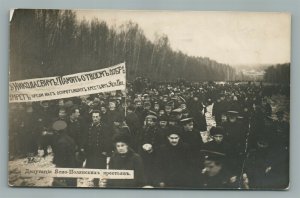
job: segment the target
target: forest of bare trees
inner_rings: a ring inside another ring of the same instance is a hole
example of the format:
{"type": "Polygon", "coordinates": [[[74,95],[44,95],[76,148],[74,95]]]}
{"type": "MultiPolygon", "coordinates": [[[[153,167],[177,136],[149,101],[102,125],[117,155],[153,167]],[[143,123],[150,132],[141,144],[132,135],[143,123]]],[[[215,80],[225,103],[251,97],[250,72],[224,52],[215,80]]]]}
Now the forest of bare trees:
{"type": "Polygon", "coordinates": [[[290,82],[290,64],[288,63],[284,64],[279,64],[270,66],[266,68],[264,78],[265,81],[273,83],[284,83],[289,84],[290,82]]]}
{"type": "Polygon", "coordinates": [[[106,22],[96,18],[91,21],[84,20],[82,21],[77,20],[75,12],[67,10],[27,10],[15,10],[14,15],[11,21],[10,48],[10,80],[16,80],[41,77],[62,75],[98,69],[106,67],[126,61],[127,71],[127,78],[130,80],[138,76],[142,76],[147,77],[153,80],[171,80],[179,78],[183,78],[193,81],[222,80],[234,80],[238,77],[236,70],[228,65],[219,63],[206,57],[197,57],[189,56],[180,51],[172,51],[167,35],[158,36],[153,42],[146,38],[142,30],[139,25],[131,21],[118,27],[110,27],[106,22]]]}

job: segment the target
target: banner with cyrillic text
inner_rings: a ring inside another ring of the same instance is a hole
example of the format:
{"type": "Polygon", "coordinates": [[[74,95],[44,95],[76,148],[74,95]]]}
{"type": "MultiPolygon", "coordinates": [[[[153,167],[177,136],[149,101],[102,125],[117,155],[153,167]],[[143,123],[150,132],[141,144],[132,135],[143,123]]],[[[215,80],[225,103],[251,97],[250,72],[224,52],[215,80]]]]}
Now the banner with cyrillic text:
{"type": "Polygon", "coordinates": [[[24,177],[54,177],[75,178],[92,178],[113,179],[134,179],[134,171],[132,170],[126,170],[96,169],[92,169],[70,168],[21,168],[21,176],[24,177]]]}
{"type": "Polygon", "coordinates": [[[125,90],[126,86],[126,71],[125,62],[120,64],[103,69],[80,73],[63,76],[40,78],[15,81],[9,83],[9,103],[22,102],[32,102],[36,101],[49,100],[72,97],[77,96],[93,94],[102,92],[106,92],[120,90],[125,90]]]}

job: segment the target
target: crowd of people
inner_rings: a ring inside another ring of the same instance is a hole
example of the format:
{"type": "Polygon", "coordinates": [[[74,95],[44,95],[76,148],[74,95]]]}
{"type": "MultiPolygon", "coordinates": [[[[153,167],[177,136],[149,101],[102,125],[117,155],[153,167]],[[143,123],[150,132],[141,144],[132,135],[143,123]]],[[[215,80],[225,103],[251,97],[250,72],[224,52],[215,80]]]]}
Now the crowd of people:
{"type": "MultiPolygon", "coordinates": [[[[128,83],[126,91],[119,91],[55,100],[30,103],[18,103],[10,105],[10,160],[19,157],[27,157],[29,162],[34,162],[39,150],[43,150],[43,156],[47,156],[51,147],[54,156],[52,161],[57,167],[74,168],[107,169],[134,170],[134,179],[112,179],[105,181],[104,187],[115,188],[137,188],[146,187],[169,188],[223,188],[265,189],[272,188],[288,188],[289,176],[289,110],[284,109],[274,112],[269,101],[271,96],[275,94],[288,94],[289,87],[278,85],[267,85],[250,83],[216,83],[212,82],[196,83],[180,80],[172,82],[152,82],[148,79],[138,77],[135,81],[128,83]],[[207,108],[210,104],[215,122],[214,126],[208,126],[206,118],[207,108]]],[[[58,178],[53,181],[53,186],[77,186],[76,178],[58,178]]],[[[94,188],[101,184],[99,178],[94,178],[93,182],[94,188]]]]}

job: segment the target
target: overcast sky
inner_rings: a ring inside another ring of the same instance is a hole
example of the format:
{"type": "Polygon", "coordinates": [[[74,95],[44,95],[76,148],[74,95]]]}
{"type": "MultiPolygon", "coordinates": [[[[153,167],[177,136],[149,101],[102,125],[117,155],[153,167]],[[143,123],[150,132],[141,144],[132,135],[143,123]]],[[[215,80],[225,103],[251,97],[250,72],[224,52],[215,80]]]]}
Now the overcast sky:
{"type": "Polygon", "coordinates": [[[222,63],[233,65],[244,65],[273,64],[290,62],[291,16],[286,13],[261,13],[239,12],[202,12],[174,11],[125,11],[83,10],[77,12],[78,20],[84,19],[89,20],[95,18],[106,21],[111,26],[118,26],[130,20],[137,23],[144,31],[147,38],[153,41],[156,35],[160,35],[164,34],[168,35],[171,47],[175,50],[180,50],[188,55],[208,57],[222,63]]]}

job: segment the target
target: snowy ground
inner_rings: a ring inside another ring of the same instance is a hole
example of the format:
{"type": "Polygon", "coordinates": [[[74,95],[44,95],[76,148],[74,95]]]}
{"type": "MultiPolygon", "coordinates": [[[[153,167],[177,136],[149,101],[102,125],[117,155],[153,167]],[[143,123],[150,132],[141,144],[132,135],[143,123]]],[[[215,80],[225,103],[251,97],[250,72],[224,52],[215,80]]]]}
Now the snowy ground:
{"type": "MultiPolygon", "coordinates": [[[[47,157],[42,157],[44,151],[40,150],[38,156],[36,156],[33,162],[29,162],[27,158],[15,159],[9,162],[9,184],[12,186],[32,186],[47,187],[51,186],[53,179],[49,177],[45,178],[29,177],[25,178],[20,176],[20,168],[49,168],[56,167],[52,163],[53,156],[51,152],[47,157]]],[[[289,105],[289,99],[283,96],[275,96],[270,100],[273,112],[275,112],[282,109],[288,111],[289,105]]],[[[208,126],[208,131],[213,126],[215,126],[215,121],[212,115],[212,105],[207,107],[206,119],[208,126]]],[[[87,179],[79,178],[77,181],[79,187],[93,187],[93,183],[92,183],[91,179],[87,179]]],[[[204,141],[210,141],[209,137],[208,132],[201,132],[204,141]]],[[[285,115],[288,120],[289,115],[285,115]]],[[[101,180],[100,185],[101,187],[101,180]]]]}

